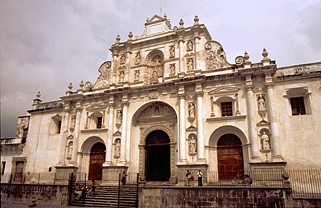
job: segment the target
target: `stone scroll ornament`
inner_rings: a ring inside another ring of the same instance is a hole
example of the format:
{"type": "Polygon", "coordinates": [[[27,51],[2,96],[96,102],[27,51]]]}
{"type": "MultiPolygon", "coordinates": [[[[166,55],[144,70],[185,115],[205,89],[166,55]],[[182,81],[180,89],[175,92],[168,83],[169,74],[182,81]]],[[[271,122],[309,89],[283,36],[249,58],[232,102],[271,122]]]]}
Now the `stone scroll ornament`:
{"type": "MultiPolygon", "coordinates": [[[[98,78],[96,82],[92,87],[94,89],[99,89],[104,88],[109,86],[111,77],[111,61],[106,61],[100,66],[98,71],[100,72],[100,76],[98,78]]],[[[88,86],[87,87],[88,89],[88,86]]]]}
{"type": "Polygon", "coordinates": [[[206,54],[206,68],[209,69],[217,69],[227,67],[231,65],[229,64],[228,64],[224,50],[221,45],[221,44],[215,41],[210,41],[205,44],[206,54]]]}

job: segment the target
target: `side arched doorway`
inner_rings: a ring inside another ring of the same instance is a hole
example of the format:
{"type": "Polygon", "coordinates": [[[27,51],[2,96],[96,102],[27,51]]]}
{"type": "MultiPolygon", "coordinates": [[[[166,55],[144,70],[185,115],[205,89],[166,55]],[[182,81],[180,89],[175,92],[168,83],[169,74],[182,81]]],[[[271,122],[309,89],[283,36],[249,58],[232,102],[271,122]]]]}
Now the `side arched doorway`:
{"type": "Polygon", "coordinates": [[[106,148],[104,144],[100,142],[98,142],[92,146],[90,153],[89,168],[89,172],[88,179],[90,180],[94,179],[97,180],[101,180],[102,178],[102,165],[105,161],[105,154],[106,148]]]}
{"type": "Polygon", "coordinates": [[[245,173],[244,172],[243,153],[241,140],[235,135],[233,134],[223,134],[225,135],[221,136],[217,143],[217,152],[218,168],[218,172],[219,180],[224,180],[236,178],[237,176],[241,176],[245,173]]]}
{"type": "Polygon", "coordinates": [[[170,139],[168,135],[163,131],[159,130],[155,130],[148,134],[146,139],[145,150],[145,176],[147,181],[168,181],[171,175],[170,170],[170,139]]]}

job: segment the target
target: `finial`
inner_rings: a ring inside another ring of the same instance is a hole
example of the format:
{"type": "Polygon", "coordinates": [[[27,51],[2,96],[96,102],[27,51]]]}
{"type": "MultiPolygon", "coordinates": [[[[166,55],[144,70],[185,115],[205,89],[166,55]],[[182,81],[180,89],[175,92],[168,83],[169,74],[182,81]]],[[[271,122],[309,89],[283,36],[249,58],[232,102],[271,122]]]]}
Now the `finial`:
{"type": "Polygon", "coordinates": [[[82,88],[84,87],[84,83],[83,80],[82,80],[79,85],[81,89],[82,88]]]}
{"type": "Polygon", "coordinates": [[[179,28],[184,28],[184,23],[183,19],[180,19],[179,24],[179,28]]]}
{"type": "Polygon", "coordinates": [[[149,18],[147,18],[146,21],[147,24],[149,22],[149,18]]]}
{"type": "Polygon", "coordinates": [[[131,40],[133,36],[132,32],[129,32],[128,37],[129,40],[131,40]]]}
{"type": "Polygon", "coordinates": [[[263,59],[264,60],[270,59],[268,57],[268,53],[266,49],[264,48],[262,53],[263,59]]]}
{"type": "Polygon", "coordinates": [[[166,20],[167,18],[167,14],[165,12],[164,17],[166,20]]]}
{"type": "Polygon", "coordinates": [[[194,18],[194,26],[197,25],[199,25],[199,17],[196,15],[194,18]]]}
{"type": "Polygon", "coordinates": [[[245,63],[249,62],[249,58],[250,58],[249,54],[245,51],[244,56],[244,61],[245,63]]]}
{"type": "Polygon", "coordinates": [[[119,33],[116,38],[116,43],[119,43],[121,39],[119,33]]]}
{"type": "Polygon", "coordinates": [[[39,90],[36,96],[38,99],[41,97],[41,94],[39,90]]]}
{"type": "Polygon", "coordinates": [[[72,90],[73,86],[71,82],[70,82],[68,86],[68,89],[71,90],[72,90]]]}

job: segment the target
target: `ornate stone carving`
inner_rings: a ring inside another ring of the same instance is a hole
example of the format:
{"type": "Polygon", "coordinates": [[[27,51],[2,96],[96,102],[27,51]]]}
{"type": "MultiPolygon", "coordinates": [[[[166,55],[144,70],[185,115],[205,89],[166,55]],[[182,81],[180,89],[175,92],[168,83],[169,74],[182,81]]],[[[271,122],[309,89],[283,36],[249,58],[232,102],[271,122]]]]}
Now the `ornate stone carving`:
{"type": "Polygon", "coordinates": [[[187,70],[188,72],[193,71],[194,67],[194,65],[193,58],[188,58],[187,61],[187,70]]]}
{"type": "Polygon", "coordinates": [[[175,62],[174,64],[170,64],[169,70],[170,68],[170,76],[171,76],[175,75],[176,71],[176,69],[175,62]]]}
{"type": "Polygon", "coordinates": [[[134,73],[134,81],[139,81],[140,74],[140,70],[135,70],[134,73]]]}
{"type": "Polygon", "coordinates": [[[119,83],[123,83],[124,81],[125,74],[124,71],[119,71],[119,83]]]}
{"type": "Polygon", "coordinates": [[[175,46],[173,45],[169,47],[169,58],[174,58],[175,56],[175,46]]]}
{"type": "Polygon", "coordinates": [[[161,51],[157,50],[156,51],[152,51],[148,56],[147,61],[148,59],[147,66],[147,73],[145,78],[149,79],[148,80],[147,83],[152,84],[159,83],[158,78],[162,77],[163,75],[163,55],[161,51]]]}
{"type": "Polygon", "coordinates": [[[186,47],[187,52],[188,51],[192,51],[193,49],[193,42],[194,41],[190,40],[188,42],[187,40],[186,47]]]}
{"type": "Polygon", "coordinates": [[[265,131],[264,131],[262,135],[261,136],[261,144],[262,150],[269,150],[271,149],[270,144],[270,139],[268,135],[267,135],[265,131]]]}
{"type": "Polygon", "coordinates": [[[137,65],[141,63],[141,57],[140,52],[137,52],[135,56],[135,64],[137,65]]]}
{"type": "Polygon", "coordinates": [[[119,129],[122,123],[122,111],[121,110],[117,110],[116,113],[116,122],[115,123],[118,130],[119,132],[119,129]]]}
{"type": "Polygon", "coordinates": [[[118,138],[116,140],[115,138],[114,151],[114,158],[120,158],[120,152],[121,144],[121,140],[122,139],[118,138]]]}
{"type": "Polygon", "coordinates": [[[96,82],[92,88],[94,89],[98,89],[108,87],[110,83],[111,73],[111,61],[106,61],[100,66],[98,71],[100,72],[100,76],[98,78],[96,82]]]}
{"type": "Polygon", "coordinates": [[[197,141],[196,136],[195,134],[190,134],[188,140],[188,145],[189,155],[196,155],[197,146],[195,145],[197,145],[197,141]]]}
{"type": "Polygon", "coordinates": [[[263,121],[264,120],[266,113],[266,104],[265,99],[263,95],[264,94],[258,94],[257,99],[258,113],[261,117],[263,121]]]}
{"type": "Polygon", "coordinates": [[[125,64],[126,57],[125,54],[122,54],[119,59],[119,63],[120,65],[125,64]]]}
{"type": "Polygon", "coordinates": [[[206,59],[206,63],[207,69],[216,69],[226,67],[230,66],[229,65],[227,62],[225,53],[222,47],[218,42],[214,41],[210,41],[205,44],[206,54],[207,52],[206,59]]]}
{"type": "Polygon", "coordinates": [[[162,121],[166,121],[176,119],[176,114],[172,109],[172,108],[167,105],[163,103],[158,102],[152,104],[142,111],[138,117],[137,121],[140,123],[157,122],[162,121]]]}
{"type": "Polygon", "coordinates": [[[238,67],[239,66],[243,65],[244,61],[244,60],[243,56],[237,56],[235,59],[235,63],[238,67]]]}

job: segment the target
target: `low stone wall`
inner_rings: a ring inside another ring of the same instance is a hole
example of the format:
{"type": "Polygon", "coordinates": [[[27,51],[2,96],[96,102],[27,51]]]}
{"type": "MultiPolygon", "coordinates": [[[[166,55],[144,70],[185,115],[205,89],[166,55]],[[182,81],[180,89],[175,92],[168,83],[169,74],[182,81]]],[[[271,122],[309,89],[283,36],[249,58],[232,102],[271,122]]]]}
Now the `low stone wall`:
{"type": "Polygon", "coordinates": [[[36,184],[38,185],[32,184],[1,184],[0,190],[1,192],[1,200],[11,201],[9,200],[20,201],[31,202],[33,201],[42,202],[49,205],[68,205],[68,185],[44,185],[36,184]]]}
{"type": "Polygon", "coordinates": [[[208,187],[145,187],[140,191],[139,203],[141,208],[165,208],[169,207],[173,208],[198,207],[196,208],[234,207],[273,207],[277,207],[281,208],[286,207],[292,207],[293,203],[290,190],[282,188],[257,188],[235,187],[224,187],[222,188],[208,187]]]}

